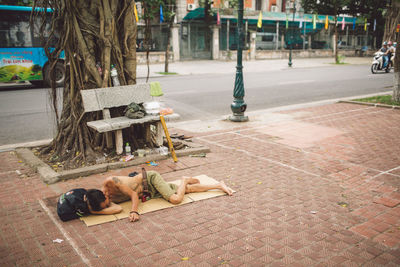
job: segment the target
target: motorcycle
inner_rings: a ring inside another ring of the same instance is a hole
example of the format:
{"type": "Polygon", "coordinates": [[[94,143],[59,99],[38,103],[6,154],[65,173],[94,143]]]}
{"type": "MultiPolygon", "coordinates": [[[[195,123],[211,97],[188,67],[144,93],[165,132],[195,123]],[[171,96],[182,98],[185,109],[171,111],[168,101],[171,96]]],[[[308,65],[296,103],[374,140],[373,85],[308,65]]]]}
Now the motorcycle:
{"type": "Polygon", "coordinates": [[[391,57],[386,67],[384,69],[383,66],[383,57],[384,53],[379,51],[374,54],[374,59],[371,66],[371,71],[374,75],[375,74],[379,71],[383,70],[387,73],[389,73],[393,65],[394,54],[392,57],[391,57]]]}

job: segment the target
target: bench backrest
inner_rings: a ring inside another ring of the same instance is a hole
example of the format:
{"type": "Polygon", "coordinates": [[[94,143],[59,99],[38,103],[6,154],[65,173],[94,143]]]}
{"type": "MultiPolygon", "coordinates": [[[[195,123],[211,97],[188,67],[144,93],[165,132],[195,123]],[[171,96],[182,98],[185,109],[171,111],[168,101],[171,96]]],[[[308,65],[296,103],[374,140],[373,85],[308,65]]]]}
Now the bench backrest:
{"type": "Polygon", "coordinates": [[[141,103],[152,100],[150,93],[150,83],[145,83],[143,84],[129,85],[123,86],[104,88],[81,90],[82,100],[85,112],[89,112],[98,111],[115,107],[125,106],[133,102],[137,103],[141,103]]]}

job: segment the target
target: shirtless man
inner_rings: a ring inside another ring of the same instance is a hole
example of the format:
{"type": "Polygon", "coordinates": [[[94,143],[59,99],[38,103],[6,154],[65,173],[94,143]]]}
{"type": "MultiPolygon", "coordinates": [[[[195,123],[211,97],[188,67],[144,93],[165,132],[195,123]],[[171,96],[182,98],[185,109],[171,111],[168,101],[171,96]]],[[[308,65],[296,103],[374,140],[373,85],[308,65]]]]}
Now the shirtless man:
{"type": "MultiPolygon", "coordinates": [[[[180,186],[165,182],[159,173],[154,171],[148,171],[147,176],[148,194],[150,198],[163,198],[173,204],[178,204],[182,202],[185,194],[197,192],[204,192],[213,189],[218,189],[232,196],[232,190],[222,182],[212,185],[206,185],[200,184],[199,179],[186,177],[182,178],[180,186]]],[[[138,209],[139,199],[146,197],[143,188],[143,179],[142,174],[138,174],[134,177],[124,176],[116,176],[108,177],[103,183],[102,190],[106,197],[110,199],[112,202],[119,203],[131,199],[132,203],[129,219],[132,222],[139,221],[139,216],[138,209]]]]}

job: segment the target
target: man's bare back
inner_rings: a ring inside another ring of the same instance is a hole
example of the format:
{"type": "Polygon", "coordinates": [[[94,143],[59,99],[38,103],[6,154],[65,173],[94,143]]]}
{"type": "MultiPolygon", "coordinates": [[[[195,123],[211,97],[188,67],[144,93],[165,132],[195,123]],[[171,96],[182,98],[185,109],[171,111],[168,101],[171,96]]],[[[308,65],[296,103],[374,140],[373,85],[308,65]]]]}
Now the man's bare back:
{"type": "Polygon", "coordinates": [[[102,190],[106,196],[110,197],[110,200],[116,203],[122,202],[127,200],[126,197],[130,198],[121,191],[119,186],[122,185],[128,186],[130,189],[134,191],[141,197],[143,192],[142,181],[142,174],[139,174],[133,177],[125,176],[113,176],[109,177],[103,182],[103,186],[102,190]]]}

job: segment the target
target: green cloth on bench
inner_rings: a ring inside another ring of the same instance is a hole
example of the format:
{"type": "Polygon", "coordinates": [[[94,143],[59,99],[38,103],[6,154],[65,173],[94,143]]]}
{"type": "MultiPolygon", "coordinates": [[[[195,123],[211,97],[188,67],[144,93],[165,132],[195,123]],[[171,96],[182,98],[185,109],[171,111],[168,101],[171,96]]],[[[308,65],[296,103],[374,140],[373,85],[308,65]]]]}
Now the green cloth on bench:
{"type": "Polygon", "coordinates": [[[150,85],[150,95],[153,96],[162,96],[163,94],[160,83],[158,82],[151,82],[150,85]]]}

